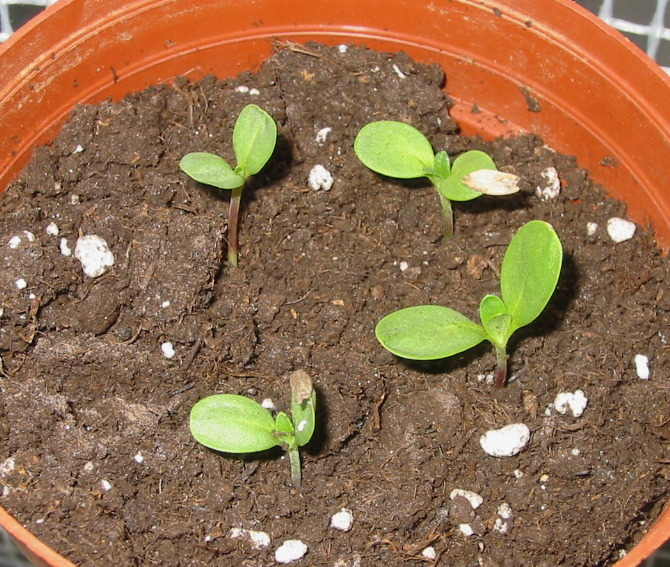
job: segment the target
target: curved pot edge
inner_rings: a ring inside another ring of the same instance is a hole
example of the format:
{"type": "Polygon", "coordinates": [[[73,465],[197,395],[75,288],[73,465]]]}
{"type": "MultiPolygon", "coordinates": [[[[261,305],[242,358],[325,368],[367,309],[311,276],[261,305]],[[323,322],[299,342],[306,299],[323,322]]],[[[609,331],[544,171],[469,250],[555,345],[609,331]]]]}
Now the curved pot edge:
{"type": "Polygon", "coordinates": [[[670,504],[666,504],[665,508],[655,522],[650,530],[627,555],[615,563],[612,567],[638,567],[656,551],[670,540],[670,504]]]}
{"type": "Polygon", "coordinates": [[[7,533],[17,545],[19,548],[35,567],[76,567],[76,566],[49,547],[22,525],[0,505],[0,525],[7,533]]]}

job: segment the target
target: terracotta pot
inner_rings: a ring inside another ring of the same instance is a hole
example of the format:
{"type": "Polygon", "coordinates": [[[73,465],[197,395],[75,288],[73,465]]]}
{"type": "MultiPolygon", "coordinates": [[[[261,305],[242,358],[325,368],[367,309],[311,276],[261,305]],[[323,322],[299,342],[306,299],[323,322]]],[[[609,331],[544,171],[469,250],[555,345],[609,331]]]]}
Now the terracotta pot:
{"type": "MultiPolygon", "coordinates": [[[[48,143],[76,103],[115,98],[182,74],[194,80],[212,72],[223,77],[254,68],[272,52],[274,38],[298,42],[361,43],[386,51],[404,50],[417,60],[438,62],[449,77],[446,89],[454,101],[453,114],[466,134],[480,134],[487,138],[511,132],[528,131],[539,134],[555,150],[571,155],[616,197],[626,202],[632,220],[653,226],[660,247],[670,249],[670,194],[665,163],[670,152],[670,80],[652,61],[624,38],[570,0],[386,0],[382,5],[376,0],[290,0],[280,3],[270,0],[84,0],[60,0],[0,46],[0,190],[4,188],[28,160],[35,145],[48,143]]],[[[0,509],[0,523],[30,554],[36,565],[72,566],[69,562],[52,552],[0,509]]],[[[666,511],[646,537],[616,567],[637,566],[670,536],[670,511],[666,511]]]]}

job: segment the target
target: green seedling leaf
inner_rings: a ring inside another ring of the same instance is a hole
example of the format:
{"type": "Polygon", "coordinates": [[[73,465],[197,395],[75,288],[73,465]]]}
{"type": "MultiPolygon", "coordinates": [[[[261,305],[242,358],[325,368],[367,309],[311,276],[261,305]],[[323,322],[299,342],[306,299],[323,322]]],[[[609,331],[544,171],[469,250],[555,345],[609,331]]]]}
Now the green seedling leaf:
{"type": "Polygon", "coordinates": [[[502,298],[511,317],[511,332],[534,321],[544,309],[556,288],[562,264],[562,247],[559,239],[550,224],[534,219],[519,229],[506,250],[501,269],[501,286],[502,298]]]}
{"type": "Polygon", "coordinates": [[[354,144],[355,153],[363,164],[370,169],[383,175],[403,179],[410,179],[426,176],[426,172],[432,170],[435,157],[431,144],[425,136],[415,128],[407,124],[393,121],[379,121],[370,123],[364,126],[356,137],[354,144]]]}
{"type": "Polygon", "coordinates": [[[496,167],[491,157],[484,152],[477,150],[472,150],[462,154],[455,159],[451,169],[451,176],[433,182],[437,187],[441,195],[445,198],[456,201],[467,201],[481,196],[482,192],[475,190],[463,183],[463,177],[476,171],[481,170],[496,170],[496,167]]]}
{"type": "Polygon", "coordinates": [[[377,324],[375,334],[382,346],[398,356],[415,360],[432,360],[451,356],[466,350],[478,344],[487,338],[484,328],[457,312],[446,307],[433,305],[424,305],[401,309],[383,317],[377,324]]]}
{"type": "Polygon", "coordinates": [[[490,295],[485,296],[480,304],[480,318],[484,328],[488,336],[487,337],[494,345],[498,345],[504,347],[507,343],[508,339],[511,334],[510,330],[511,318],[503,301],[498,296],[490,295]]]}
{"type": "Polygon", "coordinates": [[[245,453],[263,451],[279,444],[279,440],[273,433],[276,429],[275,421],[270,413],[258,403],[243,396],[228,394],[218,394],[206,398],[196,403],[191,410],[190,419],[190,429],[193,436],[198,442],[214,450],[230,453],[245,453]]]}
{"type": "Polygon", "coordinates": [[[210,153],[202,152],[195,152],[185,155],[180,162],[180,168],[188,175],[196,181],[222,189],[230,190],[243,186],[245,181],[244,177],[233,171],[232,167],[221,157],[210,153]]]}
{"type": "Polygon", "coordinates": [[[559,239],[549,223],[541,221],[531,221],[519,229],[511,241],[506,251],[501,270],[501,296],[486,295],[481,302],[479,312],[482,326],[476,324],[454,310],[441,306],[425,305],[401,309],[382,318],[376,326],[375,333],[381,345],[392,353],[405,358],[417,360],[429,360],[452,356],[487,340],[495,347],[497,364],[494,381],[499,387],[505,384],[507,370],[507,343],[511,335],[520,327],[528,324],[538,317],[548,302],[556,287],[562,263],[562,247],[559,239]]]}
{"type": "Polygon", "coordinates": [[[316,395],[311,378],[304,370],[297,370],[290,375],[291,393],[291,408],[292,418],[295,428],[295,438],[298,446],[303,446],[309,442],[313,434],[315,427],[315,415],[316,395]]]}
{"type": "Polygon", "coordinates": [[[299,487],[301,483],[301,467],[298,447],[305,445],[311,439],[315,426],[315,414],[316,396],[311,379],[306,372],[299,370],[290,375],[291,393],[291,417],[280,411],[274,419],[271,413],[255,401],[243,396],[227,394],[214,395],[200,401],[193,406],[190,416],[190,429],[194,438],[203,445],[219,451],[231,453],[246,453],[262,451],[278,445],[286,450],[289,457],[293,485],[299,487]]]}
{"type": "Polygon", "coordinates": [[[236,122],[233,133],[233,147],[237,162],[237,171],[246,178],[259,172],[269,160],[275,148],[277,136],[277,128],[275,122],[269,114],[256,105],[251,104],[245,107],[241,112],[236,122]]]}
{"type": "Polygon", "coordinates": [[[451,166],[448,154],[444,151],[440,151],[435,155],[433,167],[433,173],[436,177],[441,178],[447,178],[451,173],[451,166]]]}
{"type": "Polygon", "coordinates": [[[499,316],[508,314],[506,306],[500,297],[493,295],[486,295],[480,303],[480,318],[485,329],[491,320],[499,317],[499,316]]]}
{"type": "Polygon", "coordinates": [[[508,194],[518,191],[518,177],[511,174],[498,172],[492,158],[486,153],[476,150],[466,152],[457,158],[451,166],[447,152],[441,151],[435,154],[429,141],[422,133],[410,125],[393,121],[379,121],[367,124],[361,129],[354,142],[355,152],[362,163],[377,173],[401,179],[428,178],[437,190],[444,219],[444,236],[450,238],[453,234],[453,217],[451,200],[466,201],[479,197],[483,194],[498,195],[508,194]]]}
{"type": "Polygon", "coordinates": [[[294,427],[290,418],[283,412],[279,412],[276,417],[275,424],[275,432],[280,440],[286,443],[290,446],[294,445],[295,441],[293,437],[294,427]]]}
{"type": "Polygon", "coordinates": [[[248,105],[241,112],[234,127],[233,136],[233,149],[238,163],[234,169],[222,158],[211,153],[197,152],[188,154],[181,159],[180,168],[188,175],[197,181],[222,189],[232,190],[228,216],[228,263],[236,268],[238,264],[238,220],[242,191],[247,179],[260,171],[270,158],[276,145],[277,129],[275,122],[266,112],[255,105],[248,105]]]}

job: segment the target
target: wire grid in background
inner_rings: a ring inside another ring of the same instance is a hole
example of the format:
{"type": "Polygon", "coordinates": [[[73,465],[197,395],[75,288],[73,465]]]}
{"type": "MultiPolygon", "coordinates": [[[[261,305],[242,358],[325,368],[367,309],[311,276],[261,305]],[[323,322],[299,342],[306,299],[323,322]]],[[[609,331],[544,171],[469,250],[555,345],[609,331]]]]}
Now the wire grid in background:
{"type": "Polygon", "coordinates": [[[625,35],[660,65],[666,72],[670,73],[670,11],[667,10],[668,0],[579,0],[579,3],[597,15],[604,21],[625,35]]]}
{"type": "MultiPolygon", "coordinates": [[[[660,65],[666,72],[670,73],[670,11],[666,10],[669,0],[578,0],[578,3],[585,7],[625,35],[660,65]]],[[[0,42],[4,41],[17,29],[48,6],[58,0],[0,0],[0,42]]],[[[7,535],[0,529],[0,567],[30,567],[30,563],[24,558],[7,535]]],[[[670,567],[670,542],[644,563],[644,567],[670,567]]]]}
{"type": "Polygon", "coordinates": [[[0,42],[5,40],[17,29],[48,6],[56,2],[56,0],[0,0],[0,42]]]}

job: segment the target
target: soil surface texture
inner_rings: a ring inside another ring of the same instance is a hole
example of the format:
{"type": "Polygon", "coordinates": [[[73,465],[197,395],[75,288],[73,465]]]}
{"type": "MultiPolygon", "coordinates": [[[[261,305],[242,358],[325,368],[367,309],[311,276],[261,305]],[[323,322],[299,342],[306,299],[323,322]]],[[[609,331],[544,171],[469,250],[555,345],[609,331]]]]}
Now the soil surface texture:
{"type": "Polygon", "coordinates": [[[356,47],[286,44],[254,74],[156,86],[120,101],[77,107],[53,145],[42,147],[1,199],[0,350],[3,364],[0,379],[0,504],[77,566],[270,566],[285,540],[302,540],[308,551],[295,565],[354,567],[434,564],[489,567],[610,565],[642,536],[668,497],[670,416],[669,269],[649,233],[639,226],[633,238],[616,244],[607,233],[608,219],[625,216],[625,206],[605,196],[573,159],[555,154],[532,134],[491,143],[461,136],[450,114],[442,69],[413,62],[404,54],[383,54],[356,47]],[[509,385],[499,389],[490,384],[496,356],[488,343],[446,360],[415,364],[390,355],[376,340],[373,329],[381,317],[401,307],[423,304],[447,305],[476,320],[479,301],[488,293],[498,293],[501,258],[516,229],[534,218],[551,222],[563,242],[565,258],[557,291],[541,316],[511,340],[509,385]],[[453,157],[470,148],[489,151],[500,169],[522,176],[522,189],[517,195],[454,203],[455,237],[444,240],[438,196],[429,183],[392,180],[368,171],[353,154],[353,140],[363,124],[383,118],[411,123],[453,157]],[[299,368],[311,374],[318,392],[317,432],[303,451],[303,486],[291,487],[288,459],[280,449],[244,456],[219,454],[195,443],[188,430],[189,409],[199,400],[214,393],[239,393],[284,409],[289,405],[288,375],[299,368]],[[231,135],[236,116],[250,102],[268,111],[278,123],[279,141],[271,161],[244,191],[241,212],[239,269],[226,265],[226,233],[229,193],[191,182],[177,166],[187,151],[210,151],[233,161],[231,135]],[[532,433],[528,446],[516,456],[497,458],[485,454],[479,440],[486,431],[523,422],[532,433]],[[87,276],[76,254],[86,236],[97,236],[107,244],[114,263],[99,275],[87,276]],[[556,395],[581,391],[588,401],[582,415],[557,411],[556,395]],[[332,177],[332,187],[311,188],[310,174],[320,164],[332,177]],[[551,185],[550,167],[559,175],[561,194],[544,200],[537,191],[551,185]],[[348,532],[331,526],[331,517],[346,508],[354,520],[348,532]]]}

